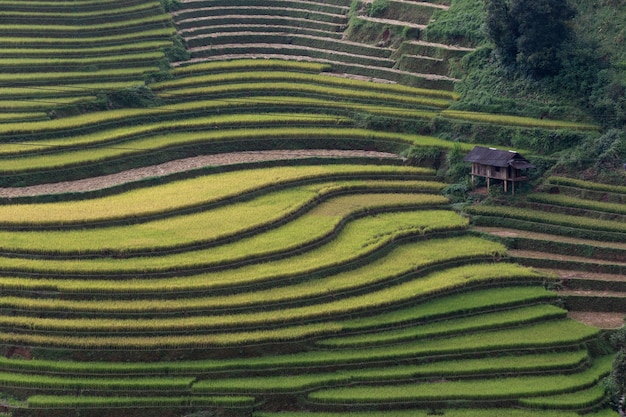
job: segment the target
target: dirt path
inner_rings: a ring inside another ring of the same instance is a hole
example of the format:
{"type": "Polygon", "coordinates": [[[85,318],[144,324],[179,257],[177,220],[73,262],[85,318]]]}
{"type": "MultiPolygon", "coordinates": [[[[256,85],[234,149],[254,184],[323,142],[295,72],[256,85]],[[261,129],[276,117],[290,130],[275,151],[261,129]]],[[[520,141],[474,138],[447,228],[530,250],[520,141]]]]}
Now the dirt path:
{"type": "Polygon", "coordinates": [[[472,228],[475,230],[501,237],[521,237],[547,241],[552,241],[576,244],[621,249],[626,250],[626,243],[602,241],[564,236],[551,234],[499,227],[491,227],[479,226],[472,228]]]}
{"type": "Polygon", "coordinates": [[[624,326],[625,315],[621,313],[588,312],[576,312],[572,311],[567,314],[572,319],[597,328],[604,329],[618,329],[624,326]]]}
{"type": "Polygon", "coordinates": [[[152,177],[166,176],[170,174],[211,166],[219,166],[277,160],[299,159],[320,157],[325,158],[339,158],[362,157],[378,159],[400,159],[398,155],[392,153],[352,150],[274,150],[272,151],[254,151],[205,155],[177,160],[157,165],[134,169],[114,174],[89,178],[73,181],[45,184],[16,188],[0,188],[0,198],[9,198],[68,193],[78,193],[103,189],[152,177]]]}

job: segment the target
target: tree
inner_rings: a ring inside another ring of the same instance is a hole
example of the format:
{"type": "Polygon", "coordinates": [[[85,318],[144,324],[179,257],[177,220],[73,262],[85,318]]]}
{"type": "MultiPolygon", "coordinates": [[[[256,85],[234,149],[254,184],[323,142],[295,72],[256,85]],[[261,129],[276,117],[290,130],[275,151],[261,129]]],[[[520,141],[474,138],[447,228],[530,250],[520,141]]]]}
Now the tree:
{"type": "Polygon", "coordinates": [[[504,0],[486,0],[485,4],[486,10],[486,25],[487,35],[494,43],[505,63],[510,64],[514,62],[517,54],[516,38],[518,37],[517,29],[510,12],[508,1],[504,0]]]}
{"type": "Polygon", "coordinates": [[[611,377],[620,395],[626,395],[626,349],[622,348],[616,355],[613,364],[613,368],[611,373],[611,377]]]}
{"type": "Polygon", "coordinates": [[[513,64],[537,77],[541,77],[557,73],[560,69],[559,50],[560,46],[570,35],[570,31],[566,23],[576,15],[575,9],[565,0],[486,0],[486,28],[488,37],[492,40],[500,54],[506,64],[513,64]]]}

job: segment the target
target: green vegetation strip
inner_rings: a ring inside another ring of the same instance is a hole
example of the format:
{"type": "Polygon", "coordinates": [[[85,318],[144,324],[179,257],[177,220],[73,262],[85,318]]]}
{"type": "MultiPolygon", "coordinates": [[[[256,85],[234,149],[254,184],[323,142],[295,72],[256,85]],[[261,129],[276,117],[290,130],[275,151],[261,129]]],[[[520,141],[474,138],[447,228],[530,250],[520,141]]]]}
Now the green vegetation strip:
{"type": "MultiPolygon", "coordinates": [[[[469,409],[471,408],[462,409],[446,408],[443,415],[447,417],[500,417],[504,416],[511,417],[580,417],[579,413],[572,411],[544,410],[528,410],[516,408],[499,408],[495,409],[481,408],[469,409]]],[[[433,410],[417,409],[408,410],[371,411],[329,412],[257,412],[252,415],[255,417],[427,417],[433,415],[433,410]]],[[[600,412],[584,414],[589,417],[614,417],[615,413],[611,410],[605,410],[600,412]]]]}
{"type": "MultiPolygon", "coordinates": [[[[215,244],[225,239],[248,233],[256,233],[268,228],[273,227],[292,219],[294,215],[304,215],[303,211],[338,193],[348,191],[361,185],[361,192],[366,191],[367,181],[364,185],[347,182],[335,182],[303,186],[268,193],[248,201],[236,202],[200,212],[165,218],[132,225],[84,229],[29,231],[0,231],[1,248],[5,251],[30,253],[53,254],[61,253],[74,254],[88,253],[107,254],[130,252],[137,252],[145,254],[157,253],[183,247],[194,249],[210,243],[215,244]]],[[[412,208],[442,205],[448,203],[444,196],[407,192],[390,194],[372,194],[373,208],[396,207],[412,208]]],[[[442,214],[452,229],[462,227],[461,222],[455,219],[456,213],[442,214]]]]}
{"type": "Polygon", "coordinates": [[[125,396],[121,397],[109,396],[100,397],[92,396],[66,396],[36,395],[28,398],[27,403],[29,409],[58,409],[95,408],[99,409],[114,408],[137,408],[180,407],[215,406],[224,407],[232,407],[253,406],[255,402],[255,398],[249,397],[147,397],[131,397],[125,396]]]}
{"type": "Polygon", "coordinates": [[[568,409],[577,410],[591,407],[600,403],[607,399],[607,394],[602,383],[589,388],[569,393],[549,396],[519,399],[519,403],[523,406],[528,407],[535,407],[545,409],[568,409]]]}
{"type": "Polygon", "coordinates": [[[94,79],[105,80],[124,78],[140,78],[145,74],[154,73],[159,71],[158,66],[149,66],[147,67],[136,67],[128,68],[106,69],[91,71],[37,72],[0,73],[0,82],[21,83],[30,83],[40,85],[52,85],[56,88],[59,83],[67,83],[85,81],[93,82],[94,79]]]}
{"type": "Polygon", "coordinates": [[[173,69],[169,72],[175,76],[184,76],[207,72],[223,72],[227,73],[235,71],[250,70],[274,70],[272,71],[286,70],[316,73],[326,71],[330,71],[332,68],[330,64],[326,64],[272,59],[265,59],[261,60],[255,59],[245,59],[243,60],[217,61],[213,62],[205,62],[181,66],[173,69]]]}
{"type": "Polygon", "coordinates": [[[486,206],[473,206],[466,209],[471,214],[476,215],[495,216],[555,225],[569,227],[595,230],[613,232],[626,232],[626,223],[579,216],[567,215],[560,213],[554,213],[524,208],[520,208],[507,206],[486,206]]]}
{"type": "Polygon", "coordinates": [[[351,183],[358,187],[370,184],[383,188],[387,185],[391,188],[406,185],[406,191],[422,191],[436,194],[446,185],[440,182],[418,181],[410,181],[410,177],[433,174],[431,169],[412,167],[372,165],[341,165],[316,165],[251,169],[207,175],[125,192],[117,195],[79,201],[36,204],[10,204],[0,205],[0,225],[19,225],[88,223],[101,220],[130,219],[206,205],[253,192],[303,182],[327,182],[328,188],[339,188],[351,182],[337,182],[334,187],[330,181],[335,178],[356,179],[351,183]],[[369,177],[380,181],[356,181],[359,177],[369,177]],[[402,176],[406,181],[396,180],[402,176]],[[387,176],[390,181],[383,181],[387,176]]]}
{"type": "MultiPolygon", "coordinates": [[[[293,141],[309,141],[322,140],[328,145],[343,140],[358,141],[375,146],[378,144],[387,146],[391,143],[408,145],[437,147],[448,149],[455,143],[434,137],[390,132],[383,132],[361,129],[314,127],[296,128],[276,128],[236,129],[213,132],[175,133],[127,141],[122,146],[69,151],[59,154],[6,159],[2,161],[0,172],[7,174],[40,170],[60,169],[81,164],[91,164],[116,159],[189,146],[225,142],[239,143],[267,140],[288,142],[293,141]]],[[[460,147],[469,149],[474,145],[466,144],[460,147]]],[[[7,124],[0,124],[0,130],[7,124]]]]}
{"type": "Polygon", "coordinates": [[[594,124],[542,119],[507,115],[502,115],[454,110],[445,110],[441,112],[441,116],[449,118],[475,122],[479,122],[535,128],[585,130],[599,131],[600,127],[594,124]]]}
{"type": "Polygon", "coordinates": [[[193,378],[144,377],[118,378],[76,378],[72,376],[49,376],[33,374],[0,373],[0,387],[23,388],[36,388],[42,390],[58,389],[63,390],[89,389],[104,390],[127,391],[147,391],[164,390],[187,391],[194,381],[193,378]]]}
{"type": "MultiPolygon", "coordinates": [[[[0,357],[0,369],[7,373],[34,373],[58,375],[69,374],[75,377],[102,376],[133,376],[156,375],[185,375],[208,372],[212,372],[210,368],[217,365],[220,361],[210,360],[183,361],[153,362],[149,363],[137,362],[103,362],[99,361],[77,362],[58,360],[45,360],[39,359],[25,360],[0,357]]],[[[468,364],[468,373],[471,361],[460,361],[464,364],[468,364]]],[[[489,363],[479,360],[478,361],[489,367],[489,363]]],[[[585,351],[578,351],[581,356],[586,355],[585,351]]],[[[561,359],[569,355],[558,354],[561,359]]],[[[574,355],[572,360],[577,361],[578,355],[574,355]]],[[[459,365],[460,372],[464,369],[459,365]]],[[[556,362],[554,366],[560,366],[556,362]]],[[[542,353],[541,357],[546,357],[542,353]]]]}
{"type": "Polygon", "coordinates": [[[305,95],[315,95],[336,97],[336,99],[357,99],[409,105],[417,105],[438,108],[447,108],[450,104],[450,100],[424,96],[395,94],[370,90],[365,92],[363,87],[355,86],[351,90],[342,85],[336,87],[319,84],[308,84],[301,80],[286,81],[248,82],[242,82],[234,84],[220,84],[212,86],[196,86],[188,88],[168,89],[158,95],[163,98],[172,98],[214,95],[219,96],[230,94],[255,94],[271,92],[305,95]]]}
{"type": "MultiPolygon", "coordinates": [[[[467,255],[466,251],[437,258],[425,248],[424,242],[400,246],[387,256],[356,269],[324,277],[283,286],[276,285],[269,289],[258,289],[228,295],[178,298],[174,300],[161,300],[157,299],[135,300],[131,303],[126,300],[72,300],[34,299],[14,297],[0,297],[0,305],[4,308],[84,314],[88,313],[113,314],[120,315],[142,313],[165,313],[180,311],[191,313],[195,311],[209,311],[220,308],[237,308],[275,304],[310,298],[322,300],[341,296],[343,292],[362,290],[404,277],[414,270],[430,266],[439,262],[444,262],[462,258],[467,255]],[[403,259],[402,256],[413,256],[412,260],[403,259]]],[[[350,302],[356,306],[360,303],[392,303],[392,297],[405,290],[404,296],[396,299],[397,302],[405,302],[416,297],[426,296],[482,281],[489,282],[495,279],[503,282],[509,279],[516,279],[530,281],[538,277],[530,271],[511,264],[509,267],[486,264],[481,268],[473,267],[473,272],[479,275],[473,278],[466,274],[465,282],[457,279],[460,274],[467,273],[470,268],[450,269],[448,274],[452,277],[449,281],[442,279],[442,274],[428,275],[421,280],[400,284],[402,288],[389,288],[371,295],[369,301],[363,297],[355,298],[350,302]]],[[[445,241],[435,242],[435,249],[447,249],[445,241]]],[[[167,291],[163,288],[161,296],[167,291]]]]}
{"type": "MultiPolygon", "coordinates": [[[[34,98],[20,101],[12,100],[0,100],[0,111],[35,111],[45,109],[47,109],[97,100],[97,96],[90,96],[82,95],[84,96],[64,97],[55,97],[53,102],[42,100],[38,100],[34,98]]],[[[49,119],[43,119],[27,123],[28,124],[38,123],[47,121],[49,119]]],[[[7,123],[4,125],[13,125],[17,122],[12,122],[11,123],[7,123]]],[[[18,122],[24,125],[26,123],[18,122]]],[[[0,126],[4,126],[1,123],[0,126]]]]}
{"type": "MultiPolygon", "coordinates": [[[[395,117],[425,118],[429,119],[437,116],[435,112],[386,106],[379,106],[330,100],[288,97],[251,97],[238,99],[203,101],[178,103],[167,106],[154,108],[113,110],[107,112],[89,113],[79,117],[68,117],[46,121],[46,123],[9,123],[0,126],[0,131],[17,141],[0,144],[0,154],[22,154],[57,151],[66,148],[82,146],[106,145],[164,132],[213,127],[218,125],[236,127],[240,122],[246,124],[263,122],[263,118],[277,117],[270,114],[261,114],[273,109],[290,111],[298,107],[310,111],[312,106],[321,113],[305,114],[285,114],[285,123],[310,121],[310,124],[347,122],[345,116],[320,114],[330,109],[395,117]],[[219,116],[193,116],[199,112],[218,112],[228,110],[242,110],[249,111],[259,108],[255,115],[244,114],[219,116]],[[66,132],[66,134],[26,141],[28,135],[46,136],[54,132],[66,132]],[[146,118],[164,118],[168,121],[153,120],[149,124],[142,120],[146,118]],[[95,130],[91,133],[81,133],[81,130],[95,130]],[[174,115],[180,119],[171,120],[174,115]],[[144,123],[136,123],[140,118],[144,123]],[[181,116],[188,112],[189,117],[181,116]]],[[[181,142],[190,139],[199,140],[198,133],[179,136],[181,142]]],[[[6,104],[11,108],[21,104],[12,100],[6,104]]],[[[59,98],[54,102],[64,104],[69,99],[59,98]]],[[[443,147],[451,147],[450,143],[439,140],[443,147]]],[[[33,103],[40,106],[43,103],[33,103]]],[[[277,124],[281,120],[274,120],[277,124]]],[[[33,104],[25,102],[29,106],[33,104]]]]}
{"type": "MultiPolygon", "coordinates": [[[[52,319],[12,316],[0,316],[0,326],[5,329],[27,329],[32,332],[40,332],[57,331],[118,333],[142,331],[157,332],[161,330],[171,333],[196,329],[204,329],[230,327],[241,328],[252,326],[262,326],[324,318],[344,316],[350,312],[382,307],[417,298],[488,280],[486,276],[474,277],[473,281],[466,277],[460,282],[454,280],[454,273],[448,281],[441,280],[442,273],[421,279],[347,298],[327,301],[308,306],[284,308],[276,311],[265,311],[252,313],[204,315],[195,317],[152,319],[52,319]]],[[[343,290],[390,280],[398,276],[403,276],[427,266],[452,260],[487,255],[499,249],[496,245],[464,239],[451,238],[401,245],[387,256],[354,270],[340,273],[330,280],[330,287],[325,287],[329,279],[303,286],[305,290],[314,291],[313,295],[320,294],[325,295],[334,290],[343,290]],[[458,243],[473,244],[471,248],[452,250],[458,243]],[[411,260],[402,262],[406,257],[411,260]]],[[[263,299],[256,299],[257,303],[261,303],[263,299]]],[[[291,298],[299,295],[291,293],[291,298]]]]}
{"type": "MultiPolygon", "coordinates": [[[[155,121],[135,126],[112,127],[107,130],[104,126],[96,132],[50,140],[42,140],[23,142],[6,143],[0,146],[0,154],[37,154],[41,152],[62,151],[66,148],[76,148],[82,146],[104,146],[110,144],[114,146],[120,146],[118,142],[125,141],[150,135],[165,134],[172,132],[207,130],[248,127],[258,128],[276,125],[306,126],[310,127],[327,125],[334,127],[348,124],[352,122],[351,118],[335,115],[310,114],[298,113],[274,113],[270,114],[259,113],[255,114],[236,114],[195,117],[182,117],[175,120],[155,121]]],[[[144,112],[129,111],[128,115],[154,115],[151,110],[144,112]]],[[[169,114],[169,110],[164,113],[169,114]]]]}
{"type": "Polygon", "coordinates": [[[193,76],[150,84],[151,88],[156,91],[165,90],[165,95],[172,89],[178,89],[182,87],[197,86],[211,84],[263,82],[303,82],[364,90],[377,91],[406,95],[433,97],[452,100],[459,97],[451,91],[423,89],[396,84],[388,84],[369,82],[346,78],[323,75],[282,71],[250,71],[248,72],[234,72],[197,76],[193,76]]]}
{"type": "MultiPolygon", "coordinates": [[[[411,342],[376,348],[320,351],[263,359],[262,363],[251,359],[237,366],[246,368],[288,366],[328,366],[347,363],[366,363],[371,361],[411,359],[417,357],[425,357],[455,355],[465,355],[472,353],[508,350],[542,349],[579,344],[598,336],[599,331],[569,320],[558,320],[507,330],[495,330],[469,335],[447,337],[444,344],[438,339],[425,340],[419,343],[411,342]]],[[[308,324],[267,330],[257,330],[229,333],[210,333],[157,336],[152,335],[140,336],[81,336],[65,331],[58,335],[53,334],[15,333],[6,331],[0,334],[0,342],[7,344],[54,347],[68,349],[124,350],[181,349],[253,345],[282,342],[323,335],[336,334],[341,330],[341,326],[331,322],[308,324]]],[[[224,360],[215,365],[215,370],[226,370],[235,363],[224,360]]],[[[300,320],[292,310],[287,312],[296,323],[300,320]]],[[[317,311],[312,313],[319,316],[332,310],[326,308],[324,312],[317,311]]],[[[166,328],[160,327],[160,331],[167,333],[166,328]]]]}
{"type": "MultiPolygon", "coordinates": [[[[362,289],[394,279],[395,270],[387,271],[383,274],[380,269],[397,260],[398,255],[407,255],[406,250],[390,254],[386,263],[375,262],[376,271],[369,271],[367,267],[326,277],[285,286],[278,285],[266,290],[245,291],[230,295],[197,297],[187,296],[169,300],[158,299],[133,300],[132,304],[125,300],[114,299],[94,300],[70,300],[26,298],[5,296],[0,298],[0,307],[8,309],[46,312],[50,311],[83,315],[92,313],[121,315],[150,313],[152,316],[174,312],[185,312],[189,314],[221,308],[235,308],[261,306],[269,307],[273,303],[286,302],[309,298],[334,296],[346,291],[362,289]],[[346,282],[347,278],[355,281],[346,282]]],[[[504,292],[497,289],[479,291],[475,290],[420,303],[414,306],[361,319],[342,321],[341,326],[349,330],[377,327],[392,327],[411,322],[421,322],[432,319],[440,319],[497,308],[510,308],[523,302],[532,303],[552,301],[555,295],[538,287],[509,287],[504,288],[508,293],[515,292],[515,296],[505,295],[496,302],[491,297],[500,295],[504,292]],[[459,300],[468,304],[461,309],[455,304],[459,300]]],[[[488,283],[496,279],[503,285],[509,280],[531,281],[539,277],[529,270],[513,264],[501,265],[485,264],[480,267],[460,267],[447,270],[453,278],[472,269],[481,277],[470,280],[469,285],[479,283],[481,279],[488,283]]],[[[426,287],[418,280],[412,280],[395,289],[373,294],[371,302],[376,302],[377,297],[387,302],[386,292],[396,293],[405,290],[405,296],[395,300],[399,304],[418,298],[427,297],[433,294],[458,289],[463,283],[459,281],[446,282],[442,274],[429,274],[422,278],[433,281],[438,277],[439,283],[426,287]]],[[[322,340],[319,344],[330,345],[337,343],[332,340],[322,340]]],[[[548,311],[548,314],[561,315],[556,311],[548,311]]],[[[353,302],[365,302],[364,299],[354,299],[353,302]]],[[[421,265],[415,262],[416,267],[421,265]]]]}
{"type": "Polygon", "coordinates": [[[45,34],[66,34],[70,36],[74,36],[83,32],[114,30],[135,28],[143,25],[158,24],[166,23],[172,20],[170,14],[158,14],[137,19],[133,19],[94,24],[92,25],[58,25],[50,24],[34,26],[27,24],[8,24],[2,25],[2,29],[7,33],[17,34],[18,37],[20,33],[30,33],[35,29],[44,37],[45,34]]]}
{"type": "MultiPolygon", "coordinates": [[[[371,290],[367,295],[357,295],[348,299],[329,301],[319,309],[321,314],[331,310],[336,313],[345,313],[346,309],[353,309],[395,308],[399,305],[429,296],[434,292],[454,291],[465,284],[447,283],[440,274],[439,286],[434,290],[425,291],[418,278],[383,290],[371,290]],[[397,294],[403,294],[402,298],[397,294]]],[[[282,331],[241,332],[237,334],[232,334],[216,336],[212,339],[212,343],[221,344],[252,342],[273,337],[283,337],[324,332],[328,333],[337,332],[342,329],[353,331],[357,329],[367,329],[371,322],[356,324],[349,321],[325,322],[318,326],[293,326],[282,331]]],[[[267,295],[272,291],[263,291],[247,303],[237,300],[237,296],[232,297],[224,296],[225,300],[219,302],[209,299],[207,305],[202,305],[202,299],[179,299],[173,302],[165,302],[157,300],[133,301],[139,304],[134,310],[154,311],[170,311],[174,308],[190,312],[194,309],[211,309],[211,302],[219,307],[223,307],[234,298],[236,302],[243,306],[255,303],[264,304],[260,299],[263,295],[267,295]]],[[[448,317],[465,314],[465,311],[454,311],[454,305],[445,305],[451,303],[458,297],[444,297],[444,302],[435,300],[417,304],[423,308],[417,308],[410,317],[406,318],[407,309],[400,309],[405,315],[404,320],[415,322],[435,318],[448,317]],[[439,308],[435,311],[428,311],[439,308]]],[[[100,311],[105,314],[113,307],[122,303],[117,301],[101,300],[100,302],[76,303],[68,302],[59,304],[57,311],[65,312],[64,307],[69,307],[71,312],[81,315],[82,311],[78,310],[71,311],[72,306],[83,307],[83,304],[88,304],[86,310],[100,311]]],[[[295,292],[300,289],[298,285],[286,289],[276,288],[274,297],[265,302],[267,306],[281,297],[285,298],[290,296],[295,299],[312,295],[310,287],[316,287],[315,283],[302,286],[302,290],[310,293],[284,294],[290,291],[295,292]]],[[[546,292],[539,293],[538,287],[528,287],[537,289],[533,295],[506,301],[510,304],[515,303],[519,304],[523,298],[535,303],[549,298],[546,292]]],[[[391,313],[384,312],[378,315],[370,316],[370,320],[376,320],[376,326],[395,326],[399,323],[388,318],[391,313]]],[[[479,306],[469,306],[468,309],[475,309],[488,310],[506,307],[505,303],[492,301],[492,304],[484,303],[479,306]]],[[[334,285],[343,278],[352,278],[360,272],[365,272],[366,268],[348,274],[340,274],[328,280],[334,285]]],[[[298,313],[311,313],[311,309],[303,308],[298,308],[288,311],[275,313],[284,317],[298,313]]],[[[519,280],[521,276],[511,273],[498,277],[499,282],[504,283],[509,279],[519,280]]],[[[430,333],[434,335],[438,332],[449,333],[451,328],[445,322],[436,329],[430,333]]],[[[327,282],[321,281],[316,289],[319,294],[327,294],[327,282]]],[[[177,320],[180,325],[201,325],[203,320],[188,320],[184,322],[177,320]]],[[[549,311],[544,311],[546,317],[555,318],[563,314],[553,309],[549,311]]],[[[482,280],[489,283],[494,281],[485,267],[485,274],[482,280]]],[[[338,345],[332,338],[327,344],[325,339],[320,342],[321,345],[338,345]]],[[[27,318],[16,319],[16,324],[23,323],[30,325],[27,318]]],[[[251,319],[249,313],[237,316],[250,322],[251,319]]],[[[510,291],[518,290],[524,293],[524,288],[508,287],[510,291]]],[[[469,285],[480,284],[481,280],[475,279],[469,285]]],[[[460,326],[453,331],[463,331],[467,329],[460,326]]],[[[350,285],[355,287],[364,283],[360,281],[350,285]]],[[[233,316],[223,316],[232,323],[233,316]]],[[[388,275],[379,277],[379,281],[390,277],[388,275]]],[[[272,315],[267,313],[268,320],[273,320],[272,315]]],[[[493,327],[491,323],[482,322],[487,324],[486,328],[493,327]]],[[[465,322],[465,326],[471,327],[473,325],[465,322]]],[[[351,286],[344,283],[339,283],[345,287],[351,286]]],[[[453,276],[457,271],[450,270],[453,276]]],[[[33,307],[38,307],[35,301],[33,307]]],[[[521,318],[519,321],[528,321],[521,318]]],[[[543,309],[549,310],[551,306],[543,309]]],[[[232,306],[238,305],[233,302],[232,306]]],[[[119,313],[130,310],[126,309],[119,313]]],[[[153,313],[152,317],[157,318],[153,313]]]]}
{"type": "Polygon", "coordinates": [[[575,179],[563,177],[558,177],[555,176],[548,178],[547,183],[551,184],[568,186],[597,191],[603,191],[621,194],[626,194],[626,186],[622,186],[614,185],[582,180],[575,179]]]}
{"type": "Polygon", "coordinates": [[[422,339],[460,332],[478,331],[490,328],[519,325],[527,323],[558,318],[563,318],[567,315],[566,311],[551,305],[540,305],[513,309],[492,313],[487,313],[475,316],[457,318],[442,322],[437,322],[395,330],[383,331],[354,336],[350,336],[324,340],[319,345],[334,347],[356,347],[377,344],[393,343],[401,341],[422,339]]]}
{"type": "Polygon", "coordinates": [[[225,393],[257,395],[267,393],[287,392],[291,393],[336,385],[346,385],[367,382],[383,383],[387,381],[412,379],[461,377],[522,372],[542,372],[575,368],[587,361],[587,351],[582,351],[513,356],[505,356],[490,358],[444,361],[415,365],[368,368],[330,373],[305,373],[298,375],[289,375],[239,378],[212,378],[193,383],[193,392],[204,394],[221,394],[225,393]]]}
{"type": "Polygon", "coordinates": [[[15,0],[0,0],[0,4],[8,6],[14,6],[19,5],[20,7],[27,8],[30,6],[39,7],[56,7],[64,9],[68,7],[75,7],[79,8],[84,7],[90,7],[109,4],[110,3],[114,4],[119,2],[119,0],[73,0],[70,4],[63,2],[59,2],[52,0],[30,0],[26,2],[22,2],[15,0]]]}
{"type": "MultiPolygon", "coordinates": [[[[0,36],[0,45],[6,48],[29,47],[51,47],[49,48],[74,46],[83,47],[94,47],[94,45],[107,45],[113,43],[124,43],[129,44],[135,42],[140,42],[144,39],[168,39],[177,32],[174,27],[168,25],[167,27],[145,30],[135,30],[118,34],[103,34],[97,37],[85,36],[78,37],[74,36],[63,36],[63,34],[51,34],[47,37],[37,36],[0,36]]],[[[51,74],[51,76],[57,76],[61,74],[51,74]]],[[[6,74],[1,75],[6,77],[6,74]]]]}
{"type": "MultiPolygon", "coordinates": [[[[149,118],[162,117],[174,115],[179,119],[184,112],[201,112],[220,111],[236,108],[256,108],[263,105],[264,110],[259,110],[255,113],[267,113],[267,107],[288,107],[290,112],[295,108],[305,108],[310,106],[321,108],[344,109],[361,111],[382,112],[392,111],[404,112],[409,115],[412,110],[415,114],[422,114],[418,111],[390,106],[377,106],[346,102],[342,102],[335,99],[329,100],[302,97],[276,96],[248,96],[238,98],[203,100],[169,104],[165,106],[135,109],[129,108],[89,113],[25,125],[19,123],[0,125],[0,134],[10,136],[19,136],[20,141],[26,141],[29,135],[39,135],[62,131],[66,131],[69,135],[72,130],[83,130],[94,126],[100,129],[105,126],[118,124],[124,121],[133,121],[138,118],[149,118]]],[[[77,143],[85,143],[85,141],[77,142],[77,138],[72,140],[77,143]]],[[[473,147],[466,145],[468,150],[473,147]]],[[[56,143],[51,141],[50,145],[56,143]]]]}
{"type": "Polygon", "coordinates": [[[47,47],[39,48],[8,48],[4,49],[0,52],[0,56],[8,57],[13,56],[32,57],[46,57],[51,58],[64,56],[65,57],[80,55],[85,57],[91,55],[121,55],[141,51],[152,51],[167,47],[172,45],[172,41],[166,39],[162,40],[137,42],[130,44],[82,47],[84,48],[73,47],[67,48],[51,48],[47,47]]]}
{"type": "MultiPolygon", "coordinates": [[[[507,286],[484,289],[473,289],[456,293],[448,294],[403,308],[396,309],[373,316],[368,316],[350,320],[342,321],[341,325],[347,330],[351,331],[365,329],[387,329],[394,326],[437,320],[484,311],[489,311],[523,305],[552,302],[556,299],[556,294],[546,290],[540,286],[507,286]]],[[[497,277],[504,279],[508,277],[515,277],[531,281],[539,278],[535,272],[516,264],[482,264],[480,265],[468,265],[456,268],[447,269],[446,272],[452,275],[473,274],[480,276],[487,280],[497,277]]],[[[326,339],[316,342],[323,345],[333,343],[333,339],[326,339]]],[[[442,283],[446,282],[444,274],[439,274],[442,283]]]]}
{"type": "Polygon", "coordinates": [[[130,6],[117,6],[106,8],[102,7],[97,10],[89,11],[80,11],[69,9],[57,11],[49,11],[51,12],[30,10],[26,11],[3,11],[0,16],[8,18],[41,18],[60,19],[65,18],[82,19],[90,17],[98,17],[112,15],[119,15],[152,9],[158,7],[159,3],[154,1],[149,1],[144,3],[130,6]]]}
{"type": "Polygon", "coordinates": [[[3,58],[0,62],[0,67],[3,71],[7,71],[24,67],[43,66],[63,66],[72,65],[74,66],[112,64],[116,63],[123,67],[127,63],[132,64],[149,60],[158,60],[164,58],[164,52],[149,52],[129,54],[118,54],[110,56],[105,56],[81,58],[74,58],[70,57],[64,58],[3,58]]]}
{"type": "MultiPolygon", "coordinates": [[[[271,304],[318,297],[317,303],[330,301],[340,307],[350,304],[354,309],[362,305],[378,306],[395,304],[391,296],[405,291],[404,295],[394,301],[401,303],[450,290],[458,290],[462,286],[485,282],[514,280],[531,280],[537,277],[527,270],[523,271],[516,267],[486,265],[479,271],[483,274],[472,279],[467,278],[468,283],[458,280],[459,275],[467,272],[467,268],[460,267],[447,270],[451,277],[450,281],[443,280],[443,273],[429,274],[419,280],[412,280],[394,287],[388,283],[389,288],[369,293],[371,298],[357,294],[351,299],[334,301],[335,295],[339,296],[343,292],[361,289],[391,281],[398,277],[403,277],[411,272],[411,268],[416,269],[431,265],[433,261],[427,256],[420,260],[415,252],[425,247],[424,243],[410,245],[395,250],[388,256],[358,269],[340,273],[327,277],[281,287],[277,285],[269,289],[230,295],[194,298],[181,298],[174,300],[138,300],[131,302],[119,300],[83,301],[33,299],[21,299],[6,297],[1,299],[3,307],[13,307],[41,311],[48,310],[81,314],[86,312],[107,314],[142,313],[149,312],[153,314],[175,311],[212,311],[216,314],[218,308],[238,308],[259,305],[268,308],[271,304]],[[415,260],[402,262],[402,256],[415,256],[415,260]]],[[[431,315],[451,315],[444,308],[449,307],[445,305],[431,315]]],[[[553,310],[542,313],[558,317],[562,313],[553,310]]],[[[440,261],[454,260],[458,255],[440,258],[440,261]]],[[[435,249],[442,249],[442,245],[438,244],[435,249]]],[[[335,340],[330,342],[326,345],[336,344],[335,340]]]]}
{"type": "Polygon", "coordinates": [[[7,122],[11,122],[29,120],[29,119],[34,121],[47,119],[48,117],[47,113],[43,112],[36,112],[28,113],[20,112],[18,113],[0,113],[0,122],[4,123],[7,122]]]}
{"type": "Polygon", "coordinates": [[[527,197],[528,201],[565,207],[577,208],[587,210],[591,210],[622,215],[626,215],[626,205],[617,203],[612,203],[590,200],[566,195],[538,193],[536,194],[529,194],[527,197]]]}
{"type": "Polygon", "coordinates": [[[348,387],[322,390],[310,394],[309,398],[314,401],[323,403],[356,404],[407,402],[463,400],[486,401],[519,397],[529,397],[572,392],[595,385],[603,375],[607,375],[611,368],[612,357],[597,358],[589,369],[576,374],[515,377],[417,384],[383,385],[360,387],[348,387]]]}
{"type": "Polygon", "coordinates": [[[102,91],[113,90],[119,90],[141,86],[144,83],[140,81],[120,81],[116,82],[107,82],[88,84],[71,84],[53,87],[54,89],[39,86],[29,87],[0,88],[0,94],[6,98],[11,97],[22,98],[38,98],[53,97],[58,98],[69,95],[84,95],[85,93],[94,94],[102,91]]]}
{"type": "MultiPolygon", "coordinates": [[[[338,267],[373,254],[383,247],[399,239],[437,231],[457,230],[467,226],[467,220],[449,211],[435,211],[428,214],[422,211],[383,214],[356,220],[347,224],[335,238],[324,245],[290,258],[218,272],[185,277],[166,278],[158,281],[126,280],[131,277],[140,278],[143,273],[174,272],[181,269],[200,269],[224,263],[212,259],[213,248],[183,253],[146,258],[69,260],[0,258],[0,267],[11,270],[44,271],[85,276],[90,274],[107,273],[113,274],[114,282],[109,279],[97,280],[92,277],[87,281],[66,279],[45,280],[46,285],[58,286],[64,290],[90,292],[110,292],[118,293],[141,291],[152,293],[151,288],[159,287],[162,292],[166,287],[170,291],[188,291],[237,285],[249,285],[272,279],[310,273],[328,268],[338,267]]],[[[503,245],[490,246],[480,239],[473,240],[468,237],[466,242],[476,244],[478,252],[486,249],[493,256],[501,256],[506,252],[503,245]]],[[[22,280],[13,281],[9,278],[1,280],[5,288],[12,287],[22,280]]],[[[225,259],[242,259],[242,254],[227,251],[225,259]]],[[[43,284],[44,280],[30,280],[36,286],[43,284]]],[[[302,234],[302,230],[289,229],[294,233],[302,234]]]]}

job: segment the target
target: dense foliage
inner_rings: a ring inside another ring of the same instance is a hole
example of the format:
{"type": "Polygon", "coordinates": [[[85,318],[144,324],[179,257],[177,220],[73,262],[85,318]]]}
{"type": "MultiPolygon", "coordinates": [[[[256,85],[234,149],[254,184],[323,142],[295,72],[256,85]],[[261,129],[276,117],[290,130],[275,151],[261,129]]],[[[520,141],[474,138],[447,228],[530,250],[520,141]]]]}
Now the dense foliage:
{"type": "Polygon", "coordinates": [[[566,0],[486,0],[486,23],[487,33],[490,39],[496,46],[505,63],[515,63],[522,69],[529,71],[535,78],[558,73],[561,65],[558,52],[561,45],[569,36],[567,21],[575,17],[575,11],[566,0]]]}

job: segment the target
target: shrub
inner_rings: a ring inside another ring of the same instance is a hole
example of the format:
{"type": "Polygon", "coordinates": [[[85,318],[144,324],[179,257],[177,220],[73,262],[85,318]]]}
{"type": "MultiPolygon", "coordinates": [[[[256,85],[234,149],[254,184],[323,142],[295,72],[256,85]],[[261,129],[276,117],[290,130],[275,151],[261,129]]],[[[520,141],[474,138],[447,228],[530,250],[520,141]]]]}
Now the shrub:
{"type": "Polygon", "coordinates": [[[375,0],[369,6],[368,15],[371,17],[379,17],[383,16],[389,6],[389,0],[375,0]]]}

